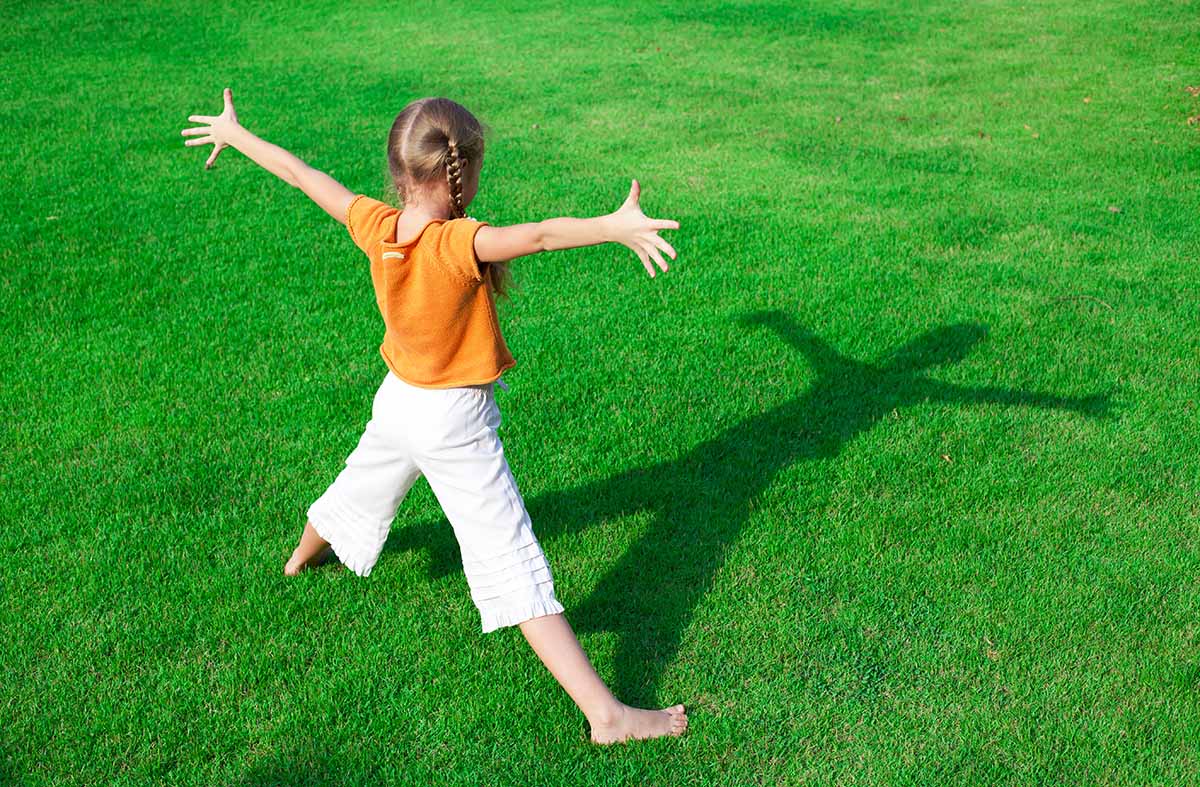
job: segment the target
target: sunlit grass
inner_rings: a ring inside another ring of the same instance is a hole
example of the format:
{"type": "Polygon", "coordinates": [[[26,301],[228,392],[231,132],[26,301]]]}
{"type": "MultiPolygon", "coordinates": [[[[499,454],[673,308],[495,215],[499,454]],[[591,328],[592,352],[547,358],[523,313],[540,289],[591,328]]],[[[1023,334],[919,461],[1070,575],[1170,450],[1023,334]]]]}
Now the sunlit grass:
{"type": "Polygon", "coordinates": [[[1200,135],[1195,11],[1180,3],[667,3],[617,7],[504,4],[362,7],[310,1],[239,9],[191,3],[10,5],[2,35],[5,148],[0,310],[0,548],[2,784],[1187,784],[1197,782],[1196,636],[1200,457],[1196,154],[1200,135]],[[179,135],[188,114],[217,112],[221,87],[232,86],[242,123],[362,192],[383,197],[386,128],[407,100],[445,94],[471,107],[492,129],[481,191],[470,212],[495,224],[610,211],[639,177],[647,214],[680,220],[672,271],[651,281],[623,248],[587,248],[522,261],[501,321],[518,364],[501,399],[506,447],[572,621],[602,674],[630,701],[689,705],[688,737],[603,750],[588,746],[582,719],[514,629],[482,637],[449,528],[425,485],[415,487],[369,580],[332,566],[289,580],[280,574],[305,515],[357,441],[384,370],[377,351],[382,332],[364,260],[335,221],[232,151],[210,172],[179,135]]]}

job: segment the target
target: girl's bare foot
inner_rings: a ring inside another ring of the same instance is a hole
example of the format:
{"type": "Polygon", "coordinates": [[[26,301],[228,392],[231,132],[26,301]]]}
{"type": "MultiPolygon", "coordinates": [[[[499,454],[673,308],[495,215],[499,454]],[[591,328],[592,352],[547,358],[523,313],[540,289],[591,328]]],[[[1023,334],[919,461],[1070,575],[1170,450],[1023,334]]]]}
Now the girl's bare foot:
{"type": "Polygon", "coordinates": [[[587,717],[591,728],[591,741],[600,744],[608,744],[629,740],[681,735],[687,730],[688,719],[682,704],[659,710],[648,710],[631,707],[617,701],[595,670],[562,612],[532,618],[519,624],[522,632],[538,656],[587,717]]]}
{"type": "Polygon", "coordinates": [[[301,548],[297,547],[290,558],[285,565],[284,572],[286,576],[297,576],[305,567],[313,567],[321,565],[329,559],[332,555],[332,548],[328,545],[309,560],[305,560],[301,548]]]}
{"type": "Polygon", "coordinates": [[[682,704],[659,710],[640,709],[621,704],[617,712],[606,718],[592,723],[591,740],[599,744],[608,744],[630,740],[682,735],[687,729],[688,719],[682,704]]]}
{"type": "Polygon", "coordinates": [[[319,565],[329,558],[331,550],[331,545],[320,536],[310,522],[307,521],[300,540],[290,559],[285,564],[284,573],[288,576],[295,576],[307,566],[312,565],[319,565]]]}

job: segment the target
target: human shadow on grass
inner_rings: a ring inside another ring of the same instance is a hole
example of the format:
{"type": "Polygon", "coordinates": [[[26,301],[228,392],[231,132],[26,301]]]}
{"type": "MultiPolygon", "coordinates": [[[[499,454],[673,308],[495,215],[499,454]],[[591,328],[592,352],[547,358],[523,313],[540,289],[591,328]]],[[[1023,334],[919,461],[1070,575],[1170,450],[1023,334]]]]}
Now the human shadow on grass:
{"type": "Polygon", "coordinates": [[[290,751],[277,753],[252,765],[237,783],[237,787],[324,787],[341,781],[335,778],[338,771],[332,767],[328,753],[318,748],[315,742],[307,742],[290,751]]]}
{"type": "MultiPolygon", "coordinates": [[[[644,534],[616,560],[582,604],[566,611],[577,631],[617,633],[614,692],[626,702],[653,705],[663,671],[673,662],[684,630],[751,514],[753,501],[771,484],[779,472],[799,461],[834,458],[846,444],[894,411],[922,403],[1015,405],[1069,411],[1096,418],[1108,414],[1108,395],[1072,397],[991,387],[967,387],[925,377],[925,370],[959,362],[987,335],[984,325],[960,324],[934,329],[874,363],[845,357],[824,341],[781,312],[758,312],[742,318],[743,325],[770,329],[792,349],[804,355],[815,374],[796,397],[725,430],[676,459],[627,471],[577,488],[540,495],[527,503],[536,531],[543,540],[632,512],[649,511],[654,515],[644,534]]],[[[449,525],[444,520],[397,528],[386,549],[428,549],[435,578],[461,570],[458,548],[449,525]]]]}

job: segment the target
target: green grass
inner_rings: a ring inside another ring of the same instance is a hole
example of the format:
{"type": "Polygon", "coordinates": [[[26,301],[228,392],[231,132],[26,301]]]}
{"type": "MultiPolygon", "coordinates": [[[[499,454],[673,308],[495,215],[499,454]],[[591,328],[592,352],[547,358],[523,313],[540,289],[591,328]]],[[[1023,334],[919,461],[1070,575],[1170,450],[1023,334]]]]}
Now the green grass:
{"type": "Polygon", "coordinates": [[[1196,165],[1200,139],[1195,9],[1185,2],[685,3],[566,10],[558,3],[359,7],[311,0],[239,10],[196,3],[9,3],[0,42],[5,150],[0,271],[0,622],[0,784],[502,784],[1179,785],[1199,782],[1200,447],[1196,165]],[[365,581],[336,566],[288,580],[280,574],[310,504],[334,477],[360,434],[384,368],[376,350],[382,333],[364,261],[340,225],[233,151],[210,172],[178,135],[189,113],[214,113],[228,84],[245,125],[369,195],[383,196],[385,133],[396,111],[416,96],[448,95],[470,106],[492,129],[476,216],[498,223],[611,211],[638,176],[647,214],[680,219],[678,264],[653,281],[623,248],[584,249],[524,260],[501,322],[519,363],[501,400],[507,451],[554,570],[559,595],[601,673],[630,701],[689,704],[689,736],[609,749],[588,746],[582,719],[513,629],[482,637],[449,528],[423,483],[406,502],[375,572],[365,581]]]}

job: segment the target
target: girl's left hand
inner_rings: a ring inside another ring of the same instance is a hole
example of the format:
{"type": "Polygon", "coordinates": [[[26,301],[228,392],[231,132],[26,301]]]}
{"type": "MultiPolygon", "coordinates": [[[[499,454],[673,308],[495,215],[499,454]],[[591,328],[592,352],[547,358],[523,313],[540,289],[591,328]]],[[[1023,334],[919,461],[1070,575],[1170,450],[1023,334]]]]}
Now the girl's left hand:
{"type": "Polygon", "coordinates": [[[221,151],[231,144],[230,140],[240,128],[233,105],[231,89],[227,88],[223,92],[224,104],[224,111],[218,116],[190,115],[188,121],[206,124],[206,125],[185,129],[181,132],[183,136],[200,136],[196,139],[185,140],[185,146],[213,144],[214,148],[205,165],[206,169],[211,168],[221,151]]]}
{"type": "Polygon", "coordinates": [[[666,229],[674,230],[679,228],[678,221],[671,220],[649,219],[640,209],[640,183],[633,179],[628,197],[618,210],[607,216],[611,230],[611,239],[624,245],[636,253],[650,277],[655,276],[655,269],[651,259],[664,272],[668,270],[668,265],[663,257],[663,252],[672,259],[676,259],[676,252],[670,244],[658,235],[659,231],[666,229]]]}

